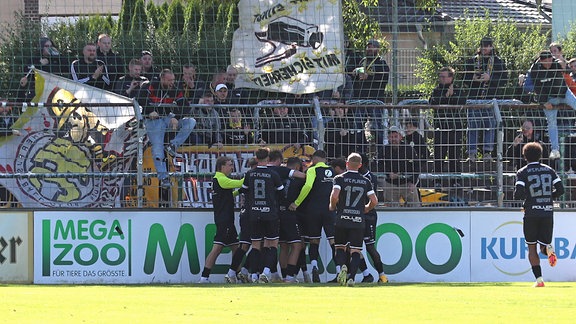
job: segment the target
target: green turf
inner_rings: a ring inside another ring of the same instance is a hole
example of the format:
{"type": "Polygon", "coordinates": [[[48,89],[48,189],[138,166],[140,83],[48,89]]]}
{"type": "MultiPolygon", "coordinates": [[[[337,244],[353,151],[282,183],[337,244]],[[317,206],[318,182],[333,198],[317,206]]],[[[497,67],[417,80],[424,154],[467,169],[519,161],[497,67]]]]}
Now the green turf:
{"type": "Polygon", "coordinates": [[[172,323],[180,322],[197,323],[215,322],[220,323],[373,323],[394,322],[507,323],[574,323],[576,316],[576,282],[552,282],[541,288],[532,288],[530,283],[453,283],[366,285],[358,285],[354,287],[342,287],[334,285],[289,285],[285,284],[255,285],[115,286],[78,286],[6,285],[0,286],[0,317],[3,323],[172,323]]]}

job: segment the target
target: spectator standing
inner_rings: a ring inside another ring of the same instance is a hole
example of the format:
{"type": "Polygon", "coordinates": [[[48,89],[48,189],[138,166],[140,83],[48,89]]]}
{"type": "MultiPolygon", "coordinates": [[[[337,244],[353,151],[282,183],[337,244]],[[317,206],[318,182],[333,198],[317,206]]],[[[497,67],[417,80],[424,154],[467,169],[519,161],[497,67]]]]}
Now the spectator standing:
{"type": "Polygon", "coordinates": [[[418,164],[414,161],[417,155],[412,147],[402,142],[403,136],[402,130],[396,126],[391,126],[388,134],[389,144],[384,146],[379,155],[384,160],[384,181],[382,181],[383,195],[383,201],[389,205],[397,206],[402,198],[405,202],[405,206],[412,207],[420,207],[420,197],[417,186],[419,175],[419,171],[418,164]]]}
{"type": "Polygon", "coordinates": [[[345,104],[339,104],[338,106],[330,108],[330,117],[328,117],[325,126],[325,150],[330,157],[335,158],[340,158],[348,156],[350,153],[359,151],[364,152],[368,152],[368,142],[365,135],[364,125],[356,121],[354,117],[349,111],[345,104]]]}
{"type": "Polygon", "coordinates": [[[34,67],[40,70],[57,75],[65,77],[69,76],[70,63],[60,52],[50,38],[46,37],[41,37],[39,40],[39,50],[38,55],[33,56],[24,68],[25,75],[21,78],[19,83],[20,87],[19,91],[18,98],[22,100],[31,100],[35,95],[35,82],[34,75],[31,71],[31,68],[34,67]]]}
{"type": "MultiPolygon", "coordinates": [[[[464,130],[463,116],[461,107],[453,107],[449,108],[433,108],[434,148],[435,172],[443,172],[457,172],[458,168],[458,162],[461,158],[464,130]],[[448,168],[443,168],[445,158],[448,162],[448,168]]],[[[443,67],[438,71],[439,82],[437,87],[433,91],[429,101],[431,105],[464,105],[466,102],[466,97],[462,90],[454,86],[455,70],[451,67],[443,67]]]]}
{"type": "Polygon", "coordinates": [[[96,44],[92,43],[87,43],[83,49],[83,58],[73,61],[70,68],[70,72],[73,80],[82,83],[102,89],[110,89],[111,85],[111,81],[106,64],[101,60],[97,59],[96,52],[96,44]]]}
{"type": "Polygon", "coordinates": [[[354,91],[356,99],[371,99],[385,101],[384,93],[389,79],[389,73],[390,69],[387,63],[381,55],[381,44],[376,40],[370,40],[366,46],[366,56],[361,59],[358,66],[354,69],[354,91]]]}
{"type": "MultiPolygon", "coordinates": [[[[465,70],[464,81],[468,88],[468,99],[477,100],[490,100],[494,98],[498,98],[500,90],[504,88],[507,76],[507,71],[505,63],[496,53],[492,39],[488,37],[484,37],[480,42],[480,46],[476,55],[472,58],[466,61],[465,70]]],[[[494,148],[495,132],[495,116],[492,108],[475,108],[473,109],[468,109],[468,150],[469,160],[472,162],[476,161],[478,150],[480,132],[483,132],[483,158],[487,161],[492,161],[492,152],[494,148]]]]}
{"type": "Polygon", "coordinates": [[[133,59],[129,62],[128,69],[128,74],[124,75],[117,80],[114,87],[114,92],[127,97],[132,98],[140,98],[141,93],[140,92],[143,87],[147,87],[149,82],[146,78],[141,75],[142,69],[142,64],[139,59],[133,59]]]}
{"type": "Polygon", "coordinates": [[[291,144],[295,149],[299,149],[301,146],[309,141],[308,137],[304,130],[306,126],[303,122],[299,121],[296,117],[292,115],[289,107],[285,105],[280,106],[281,101],[277,100],[272,103],[279,105],[273,108],[271,116],[260,115],[261,125],[261,140],[268,144],[291,144]]]}
{"type": "Polygon", "coordinates": [[[142,64],[142,75],[147,78],[150,82],[159,80],[160,69],[156,66],[154,64],[154,59],[152,53],[149,51],[145,50],[141,52],[140,62],[141,60],[142,64]]]}
{"type": "Polygon", "coordinates": [[[101,34],[98,36],[97,47],[97,58],[104,62],[108,70],[108,72],[112,85],[125,73],[125,65],[124,61],[120,55],[112,50],[112,41],[111,37],[107,34],[101,34]]]}
{"type": "Polygon", "coordinates": [[[225,79],[226,81],[225,83],[229,90],[231,90],[235,89],[235,82],[238,75],[238,71],[234,66],[230,65],[226,68],[226,75],[225,79]]]}
{"type": "MultiPolygon", "coordinates": [[[[385,99],[385,92],[389,79],[389,75],[390,69],[387,63],[381,55],[381,44],[376,40],[370,40],[367,44],[365,50],[367,55],[361,59],[358,66],[353,71],[353,79],[354,99],[363,100],[374,100],[371,105],[379,103],[384,105],[385,99]]],[[[383,108],[369,107],[367,108],[361,108],[357,113],[358,117],[366,119],[369,118],[375,134],[375,143],[380,144],[385,143],[384,132],[384,123],[383,119],[384,112],[383,108]]]]}
{"type": "Polygon", "coordinates": [[[182,72],[181,79],[179,84],[179,88],[183,91],[183,95],[188,104],[196,104],[202,95],[206,90],[206,86],[204,82],[197,80],[197,74],[196,67],[192,64],[187,64],[182,67],[182,72]]]}
{"type": "Polygon", "coordinates": [[[193,118],[183,117],[181,107],[183,102],[182,98],[182,94],[175,86],[175,75],[171,70],[165,69],[160,74],[160,80],[151,82],[148,88],[148,101],[144,108],[144,114],[147,118],[144,122],[149,140],[152,146],[152,156],[161,187],[165,189],[170,189],[171,185],[167,170],[164,151],[173,156],[177,155],[176,150],[189,136],[197,123],[193,118]],[[178,130],[175,138],[171,140],[169,144],[165,146],[164,141],[165,132],[169,129],[178,130]]]}
{"type": "Polygon", "coordinates": [[[362,159],[360,155],[356,153],[351,153],[347,159],[347,171],[334,177],[333,186],[330,196],[329,206],[329,210],[336,211],[335,230],[335,244],[336,250],[335,255],[336,271],[338,272],[337,281],[342,285],[353,286],[356,273],[360,264],[364,230],[365,230],[365,214],[371,211],[378,203],[375,192],[370,181],[358,172],[362,159]],[[350,265],[349,273],[346,263],[350,265]],[[347,248],[350,256],[347,256],[347,248]]]}
{"type": "Polygon", "coordinates": [[[544,282],[537,247],[538,243],[540,246],[540,252],[548,257],[548,260],[551,267],[555,266],[557,262],[557,257],[552,245],[553,229],[553,216],[554,204],[553,200],[560,197],[564,192],[564,187],[561,180],[553,169],[539,162],[542,156],[542,148],[540,144],[532,142],[525,145],[523,149],[523,154],[528,164],[517,172],[514,196],[515,200],[523,200],[523,209],[524,213],[523,222],[523,232],[528,249],[528,258],[531,266],[532,272],[536,280],[534,287],[544,287],[544,282]]]}

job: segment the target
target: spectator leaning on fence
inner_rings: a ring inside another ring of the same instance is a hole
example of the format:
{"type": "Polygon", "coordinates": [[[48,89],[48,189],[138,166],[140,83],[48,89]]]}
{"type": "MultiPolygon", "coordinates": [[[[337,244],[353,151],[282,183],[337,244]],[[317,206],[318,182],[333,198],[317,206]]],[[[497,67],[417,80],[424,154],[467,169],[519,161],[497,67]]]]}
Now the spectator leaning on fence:
{"type": "Polygon", "coordinates": [[[228,110],[228,118],[224,122],[223,133],[222,131],[223,143],[226,145],[245,145],[254,143],[254,133],[252,130],[250,125],[244,118],[241,111],[237,108],[232,108],[228,110]]]}
{"type": "Polygon", "coordinates": [[[535,131],[534,122],[531,120],[525,120],[522,124],[518,132],[511,145],[507,149],[506,153],[506,157],[510,160],[515,171],[526,165],[526,162],[522,154],[523,147],[528,143],[533,142],[537,142],[541,144],[542,148],[542,157],[548,159],[548,154],[546,148],[544,144],[540,139],[540,133],[535,131]]]}
{"type": "MultiPolygon", "coordinates": [[[[434,139],[434,151],[435,171],[439,173],[442,172],[457,172],[458,168],[458,162],[461,158],[463,139],[464,141],[464,128],[462,107],[454,107],[450,108],[433,108],[433,115],[434,139]],[[444,168],[444,159],[448,160],[448,167],[444,168]]],[[[466,101],[466,97],[463,91],[454,85],[455,70],[451,67],[442,67],[438,73],[439,81],[438,85],[433,91],[429,101],[431,105],[464,105],[466,101]]]]}
{"type": "Polygon", "coordinates": [[[576,109],[576,98],[567,87],[563,74],[565,71],[560,62],[556,61],[550,51],[545,50],[540,52],[538,60],[534,63],[530,69],[529,74],[534,83],[534,90],[537,101],[543,105],[548,127],[548,132],[551,144],[551,151],[549,157],[551,159],[560,159],[557,117],[558,110],[554,106],[561,104],[568,104],[572,109],[576,109]]]}
{"type": "Polygon", "coordinates": [[[175,86],[175,75],[171,70],[165,69],[160,74],[160,80],[151,82],[148,88],[148,99],[146,104],[144,105],[145,125],[148,138],[152,146],[152,156],[160,184],[162,188],[166,189],[170,188],[171,184],[168,175],[164,151],[173,156],[176,156],[176,150],[189,136],[196,124],[196,122],[193,118],[183,117],[181,107],[183,103],[182,94],[175,86]],[[168,145],[165,145],[164,140],[165,133],[169,129],[179,130],[178,132],[168,145]]]}
{"type": "Polygon", "coordinates": [[[420,197],[417,186],[419,175],[419,169],[415,159],[417,155],[412,147],[402,142],[402,139],[404,134],[402,130],[396,126],[390,127],[388,136],[389,144],[384,146],[379,153],[379,158],[383,160],[385,173],[381,182],[383,190],[383,202],[393,206],[398,206],[402,198],[405,202],[405,206],[410,207],[420,207],[420,197]]]}
{"type": "Polygon", "coordinates": [[[221,131],[221,123],[220,116],[214,105],[214,100],[212,94],[207,90],[198,101],[199,105],[193,108],[193,115],[196,121],[196,127],[192,134],[196,136],[197,144],[205,144],[210,148],[214,146],[218,148],[222,148],[223,142],[221,131]]]}

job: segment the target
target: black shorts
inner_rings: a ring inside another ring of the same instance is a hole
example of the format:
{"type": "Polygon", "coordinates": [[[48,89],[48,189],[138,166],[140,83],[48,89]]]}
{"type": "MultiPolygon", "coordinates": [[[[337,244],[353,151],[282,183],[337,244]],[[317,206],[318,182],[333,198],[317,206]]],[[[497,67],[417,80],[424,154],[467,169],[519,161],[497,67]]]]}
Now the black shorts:
{"type": "Polygon", "coordinates": [[[524,217],[523,222],[523,229],[525,240],[527,244],[534,244],[538,243],[545,244],[549,244],[552,242],[553,230],[553,217],[524,217]]]}
{"type": "Polygon", "coordinates": [[[347,228],[339,226],[335,228],[335,234],[334,238],[336,247],[349,245],[349,247],[355,249],[362,250],[363,244],[363,236],[364,228],[360,227],[361,228],[347,228]]]}
{"type": "Polygon", "coordinates": [[[263,239],[272,240],[279,239],[279,217],[269,219],[264,219],[252,218],[250,219],[251,235],[251,241],[258,241],[263,239]]]}
{"type": "Polygon", "coordinates": [[[304,236],[309,239],[317,239],[321,238],[322,232],[322,228],[328,240],[334,238],[334,227],[336,216],[335,212],[329,211],[316,212],[312,213],[307,211],[303,218],[304,220],[303,224],[305,229],[304,236]]]}
{"type": "Polygon", "coordinates": [[[250,245],[251,243],[251,238],[250,221],[249,216],[245,209],[243,208],[240,213],[239,220],[240,230],[239,239],[239,243],[243,244],[247,244],[250,245]]]}
{"type": "Polygon", "coordinates": [[[234,223],[221,223],[216,225],[216,235],[215,233],[213,244],[216,244],[225,246],[229,246],[238,244],[238,234],[234,223]]]}
{"type": "Polygon", "coordinates": [[[284,210],[280,210],[280,227],[279,236],[280,242],[287,243],[293,243],[302,242],[302,236],[300,227],[299,222],[299,217],[297,211],[284,210]]]}
{"type": "Polygon", "coordinates": [[[364,243],[367,245],[376,243],[375,242],[376,232],[377,218],[371,218],[365,218],[364,239],[364,243]]]}

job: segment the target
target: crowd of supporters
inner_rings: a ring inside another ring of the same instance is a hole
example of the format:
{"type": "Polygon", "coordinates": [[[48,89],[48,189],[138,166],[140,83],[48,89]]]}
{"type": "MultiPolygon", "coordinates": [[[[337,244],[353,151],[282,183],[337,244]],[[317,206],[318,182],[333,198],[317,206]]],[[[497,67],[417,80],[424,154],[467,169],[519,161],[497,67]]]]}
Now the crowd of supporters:
{"type": "MultiPolygon", "coordinates": [[[[466,105],[483,104],[502,97],[508,77],[506,62],[498,56],[493,39],[486,37],[482,39],[476,53],[458,71],[448,66],[438,70],[438,83],[427,102],[432,108],[433,115],[422,123],[422,116],[411,116],[393,122],[384,104],[390,69],[383,57],[380,43],[374,40],[368,41],[364,53],[348,51],[345,58],[345,83],[338,88],[305,95],[276,94],[235,87],[238,72],[232,65],[217,71],[207,81],[199,80],[194,64],[185,64],[177,71],[159,67],[154,61],[154,54],[144,49],[138,58],[124,58],[113,51],[111,36],[102,33],[96,43],[85,44],[80,59],[69,62],[61,55],[52,40],[46,37],[40,38],[38,55],[31,58],[20,81],[19,100],[26,101],[34,96],[34,76],[27,70],[30,66],[86,84],[136,99],[141,106],[157,172],[162,187],[169,188],[165,164],[165,154],[176,154],[179,146],[187,144],[220,148],[225,145],[268,144],[287,144],[297,149],[307,144],[317,149],[320,142],[330,160],[347,156],[353,152],[362,152],[372,157],[372,168],[383,176],[377,183],[383,188],[398,188],[398,194],[391,195],[396,190],[383,190],[392,196],[384,198],[396,203],[398,199],[419,206],[418,173],[429,172],[441,174],[462,172],[462,161],[473,163],[477,161],[490,162],[495,158],[495,138],[496,120],[493,109],[486,107],[466,108],[466,105]],[[323,108],[321,121],[310,103],[313,98],[318,98],[323,108]],[[424,127],[434,130],[432,136],[426,136],[424,127]],[[322,135],[319,130],[321,122],[323,127],[322,135]]],[[[524,162],[519,153],[523,144],[532,141],[545,143],[545,156],[551,163],[561,158],[558,119],[559,105],[564,104],[576,110],[576,98],[572,92],[576,87],[576,59],[565,59],[560,44],[552,43],[549,49],[542,50],[529,71],[521,75],[513,102],[542,104],[541,116],[522,116],[518,124],[523,132],[509,139],[510,147],[505,149],[505,156],[515,168],[524,162]],[[542,124],[546,132],[523,133],[542,124]]]]}

